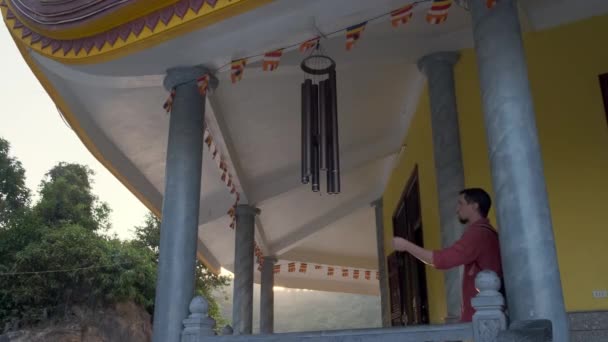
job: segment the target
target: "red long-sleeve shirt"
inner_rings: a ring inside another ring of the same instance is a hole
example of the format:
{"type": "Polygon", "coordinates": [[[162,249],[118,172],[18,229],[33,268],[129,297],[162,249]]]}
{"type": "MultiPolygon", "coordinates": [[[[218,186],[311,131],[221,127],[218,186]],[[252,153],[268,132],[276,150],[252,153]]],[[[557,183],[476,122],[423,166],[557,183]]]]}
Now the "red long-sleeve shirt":
{"type": "Polygon", "coordinates": [[[482,270],[491,270],[497,273],[497,275],[502,279],[502,269],[500,255],[500,250],[498,236],[491,226],[489,220],[485,219],[481,219],[471,224],[459,240],[449,247],[438,251],[433,251],[433,265],[438,269],[444,270],[459,266],[464,264],[464,271],[462,285],[462,291],[461,320],[464,322],[470,322],[475,311],[471,304],[471,300],[478,292],[475,286],[475,277],[482,270]]]}

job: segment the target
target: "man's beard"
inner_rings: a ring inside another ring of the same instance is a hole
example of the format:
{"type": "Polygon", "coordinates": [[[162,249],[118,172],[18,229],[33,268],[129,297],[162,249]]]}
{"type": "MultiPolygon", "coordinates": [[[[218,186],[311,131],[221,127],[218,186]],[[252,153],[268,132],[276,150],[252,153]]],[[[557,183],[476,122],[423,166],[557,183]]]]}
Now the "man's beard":
{"type": "Polygon", "coordinates": [[[460,218],[460,217],[458,218],[461,224],[466,224],[470,221],[469,220],[465,218],[460,218]]]}

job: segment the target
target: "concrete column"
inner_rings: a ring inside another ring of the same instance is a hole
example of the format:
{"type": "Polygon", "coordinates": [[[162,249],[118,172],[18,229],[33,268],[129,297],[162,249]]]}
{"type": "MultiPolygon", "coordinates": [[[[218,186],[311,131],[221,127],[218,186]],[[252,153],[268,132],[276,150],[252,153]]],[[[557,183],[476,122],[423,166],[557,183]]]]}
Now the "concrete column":
{"type": "Polygon", "coordinates": [[[264,262],[262,267],[261,276],[260,303],[260,334],[270,334],[274,333],[274,293],[273,289],[274,285],[274,266],[277,260],[275,258],[267,256],[268,257],[264,257],[264,262]]]}
{"type": "Polygon", "coordinates": [[[233,313],[233,322],[234,335],[245,335],[252,334],[253,296],[254,249],[255,229],[255,216],[260,213],[258,209],[248,205],[238,205],[236,209],[235,250],[234,272],[233,313]]]}
{"type": "Polygon", "coordinates": [[[473,31],[480,78],[482,98],[498,221],[510,321],[541,319],[552,320],[554,341],[569,341],[569,332],[563,297],[550,212],[532,99],[528,78],[516,0],[500,0],[494,9],[487,9],[484,1],[471,0],[469,4],[473,21],[473,31]]]}
{"type": "MultiPolygon", "coordinates": [[[[440,225],[442,244],[444,248],[450,246],[461,237],[464,231],[464,227],[459,221],[455,212],[456,205],[459,193],[464,187],[464,174],[460,141],[457,106],[453,68],[460,55],[456,52],[440,52],[423,57],[418,63],[418,67],[427,76],[430,101],[436,179],[439,203],[440,225]]],[[[462,278],[463,266],[444,272],[444,278],[447,306],[447,312],[446,323],[454,323],[460,321],[462,300],[462,278]]]]}
{"type": "MultiPolygon", "coordinates": [[[[195,79],[208,71],[202,67],[182,67],[168,70],[164,85],[167,90],[175,89],[176,93],[170,116],[168,144],[167,150],[160,244],[160,253],[158,269],[153,332],[153,342],[179,342],[182,328],[182,322],[188,315],[188,306],[194,295],[195,271],[201,178],[205,98],[200,96],[195,79]]],[[[217,86],[217,79],[213,78],[210,86],[217,86]]]]}
{"type": "Polygon", "coordinates": [[[378,259],[379,281],[381,305],[382,326],[386,328],[391,326],[390,295],[389,291],[388,276],[384,244],[384,235],[383,212],[383,200],[381,198],[370,204],[375,208],[376,226],[377,250],[378,259]]]}

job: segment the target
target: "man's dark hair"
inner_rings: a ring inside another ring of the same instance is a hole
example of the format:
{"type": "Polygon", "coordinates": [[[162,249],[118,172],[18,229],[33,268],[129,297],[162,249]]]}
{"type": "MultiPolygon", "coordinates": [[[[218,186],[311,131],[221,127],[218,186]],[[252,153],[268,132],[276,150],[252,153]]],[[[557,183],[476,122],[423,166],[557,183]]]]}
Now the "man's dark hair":
{"type": "Polygon", "coordinates": [[[477,203],[479,208],[479,212],[483,217],[487,217],[489,211],[491,207],[492,202],[490,197],[486,191],[480,188],[467,188],[469,189],[464,189],[459,193],[464,196],[465,200],[470,204],[473,203],[477,203]]]}

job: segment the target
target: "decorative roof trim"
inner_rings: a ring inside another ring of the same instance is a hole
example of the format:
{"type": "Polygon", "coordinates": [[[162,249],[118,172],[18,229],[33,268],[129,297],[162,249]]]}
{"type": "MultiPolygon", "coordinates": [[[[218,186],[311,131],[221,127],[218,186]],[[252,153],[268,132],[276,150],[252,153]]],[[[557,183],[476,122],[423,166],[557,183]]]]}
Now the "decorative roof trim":
{"type": "Polygon", "coordinates": [[[117,51],[129,46],[129,51],[122,51],[122,55],[139,51],[131,46],[151,38],[158,38],[151,44],[137,44],[139,49],[151,46],[201,27],[245,12],[268,3],[274,0],[180,0],[171,5],[121,25],[105,32],[86,37],[75,39],[56,39],[38,32],[25,21],[15,12],[10,0],[0,0],[0,6],[6,25],[12,32],[14,37],[41,54],[54,59],[69,63],[91,63],[99,60],[104,61],[108,60],[110,55],[115,56],[117,51]]]}

